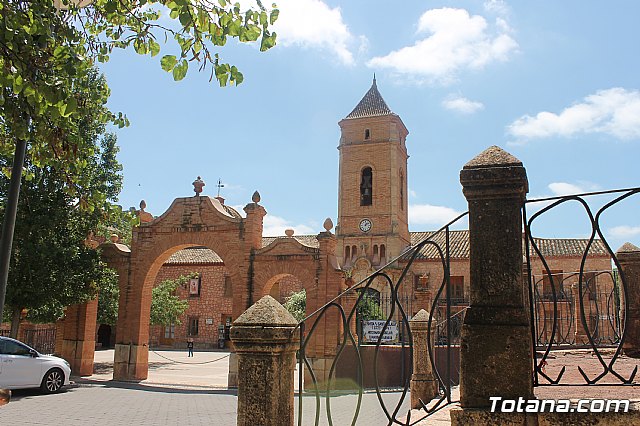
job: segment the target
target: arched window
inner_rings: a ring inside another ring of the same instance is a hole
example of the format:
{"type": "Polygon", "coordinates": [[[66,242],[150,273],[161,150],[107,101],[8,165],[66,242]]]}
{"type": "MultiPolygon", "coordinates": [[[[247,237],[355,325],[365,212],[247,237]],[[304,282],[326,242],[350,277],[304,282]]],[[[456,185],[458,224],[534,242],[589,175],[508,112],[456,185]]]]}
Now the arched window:
{"type": "Polygon", "coordinates": [[[386,248],[385,244],[381,244],[380,247],[380,262],[382,263],[386,263],[386,248]]]}
{"type": "Polygon", "coordinates": [[[366,140],[370,139],[370,129],[365,129],[364,139],[366,140]]]}
{"type": "Polygon", "coordinates": [[[354,244],[352,247],[352,259],[358,258],[357,257],[357,248],[354,244]]]}
{"type": "Polygon", "coordinates": [[[360,202],[361,206],[368,206],[372,205],[372,171],[371,167],[365,167],[362,171],[361,177],[360,190],[361,199],[360,202]]]}
{"type": "Polygon", "coordinates": [[[345,265],[349,265],[351,262],[351,250],[350,246],[347,245],[345,248],[344,261],[345,265]]]}

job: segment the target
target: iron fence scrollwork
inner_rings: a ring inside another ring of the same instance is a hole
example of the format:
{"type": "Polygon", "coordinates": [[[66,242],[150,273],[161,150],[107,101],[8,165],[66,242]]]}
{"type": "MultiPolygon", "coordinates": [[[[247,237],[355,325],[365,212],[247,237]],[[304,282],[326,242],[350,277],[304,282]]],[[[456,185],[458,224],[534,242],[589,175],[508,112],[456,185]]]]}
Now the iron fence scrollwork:
{"type": "Polygon", "coordinates": [[[355,425],[361,413],[364,395],[374,396],[389,425],[413,425],[452,402],[452,384],[458,381],[452,377],[452,348],[458,341],[464,308],[451,313],[452,302],[450,282],[450,244],[449,237],[450,227],[468,214],[464,212],[452,221],[413,246],[372,274],[343,291],[337,296],[308,316],[297,325],[300,339],[298,378],[299,382],[297,424],[301,426],[304,419],[313,419],[313,425],[319,425],[321,416],[330,425],[335,424],[332,412],[332,396],[343,395],[345,390],[356,395],[351,421],[339,423],[355,425]],[[429,310],[427,339],[428,359],[421,360],[430,364],[437,381],[439,394],[435,402],[420,401],[422,414],[412,420],[410,408],[403,414],[402,409],[406,405],[412,371],[413,339],[410,318],[421,307],[429,310]],[[384,325],[373,347],[373,362],[365,372],[364,352],[365,348],[351,326],[355,318],[358,304],[374,283],[385,288],[387,292],[384,310],[384,325]],[[413,264],[421,250],[430,245],[438,252],[438,263],[443,272],[443,279],[435,289],[430,306],[419,306],[404,296],[408,287],[413,287],[409,275],[413,264]],[[386,390],[379,373],[386,367],[382,363],[382,337],[394,319],[402,331],[400,354],[402,360],[409,359],[408,363],[403,362],[401,384],[394,389],[397,400],[395,405],[387,402],[383,396],[386,390]],[[328,373],[324,370],[322,379],[315,371],[312,357],[308,356],[307,350],[322,322],[329,315],[337,315],[342,331],[341,339],[334,355],[330,360],[328,373]],[[348,351],[355,360],[355,380],[348,382],[353,389],[341,389],[337,374],[340,364],[348,351]],[[445,360],[444,372],[437,368],[436,361],[438,344],[443,349],[445,360]],[[303,401],[306,397],[315,398],[315,409],[312,415],[305,411],[303,401]],[[354,305],[346,310],[342,302],[348,294],[356,298],[354,305]],[[374,386],[365,393],[366,377],[372,378],[374,386]],[[324,416],[321,407],[321,401],[324,401],[324,416]]]}

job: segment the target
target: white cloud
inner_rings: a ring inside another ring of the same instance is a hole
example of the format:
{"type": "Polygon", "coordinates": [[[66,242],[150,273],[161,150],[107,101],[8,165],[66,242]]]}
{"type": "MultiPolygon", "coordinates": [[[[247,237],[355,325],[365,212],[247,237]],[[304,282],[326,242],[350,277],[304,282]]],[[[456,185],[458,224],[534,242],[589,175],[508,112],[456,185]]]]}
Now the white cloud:
{"type": "Polygon", "coordinates": [[[621,88],[612,88],[597,92],[584,98],[583,101],[566,108],[558,114],[546,111],[540,112],[535,116],[524,115],[508,126],[507,132],[518,139],[519,144],[529,140],[554,137],[569,137],[581,134],[598,133],[615,137],[622,140],[636,139],[640,138],[640,91],[621,88]]]}
{"type": "Polygon", "coordinates": [[[582,193],[587,192],[580,186],[564,182],[555,182],[548,185],[549,189],[550,189],[554,196],[562,196],[582,193]]]}
{"type": "MultiPolygon", "coordinates": [[[[344,21],[339,7],[331,8],[325,3],[319,0],[278,0],[277,5],[280,12],[279,17],[274,26],[274,31],[278,34],[277,43],[283,47],[295,45],[307,48],[314,48],[328,51],[335,55],[341,63],[348,65],[354,65],[354,58],[349,46],[358,39],[353,36],[344,21]]],[[[360,37],[360,44],[366,48],[366,38],[360,37]]]]}
{"type": "Polygon", "coordinates": [[[471,100],[460,95],[453,95],[453,94],[446,97],[442,102],[443,108],[465,114],[472,114],[481,110],[485,107],[481,102],[471,100]]]}
{"type": "Polygon", "coordinates": [[[497,13],[497,14],[504,15],[509,12],[509,7],[504,0],[486,0],[483,5],[486,11],[497,13]]]}
{"type": "Polygon", "coordinates": [[[480,69],[493,62],[507,60],[510,54],[517,49],[518,45],[505,29],[506,22],[502,18],[495,31],[490,31],[489,26],[484,17],[477,15],[472,16],[465,9],[442,8],[428,10],[419,19],[417,33],[429,35],[414,44],[391,52],[385,56],[375,57],[370,60],[367,65],[374,68],[388,68],[396,72],[412,76],[419,80],[447,83],[453,80],[460,71],[467,69],[480,69]]]}
{"type": "Polygon", "coordinates": [[[448,207],[425,204],[420,205],[416,204],[417,205],[410,205],[408,213],[409,215],[409,221],[411,225],[419,225],[442,226],[450,221],[460,214],[460,212],[448,207]]]}
{"type": "Polygon", "coordinates": [[[287,220],[281,217],[267,214],[264,218],[263,225],[263,236],[285,236],[285,229],[293,229],[295,233],[294,235],[301,235],[316,234],[320,231],[314,229],[309,226],[303,224],[293,225],[287,220]]]}
{"type": "Polygon", "coordinates": [[[610,229],[611,235],[617,238],[624,239],[631,239],[629,238],[640,236],[640,226],[635,226],[635,227],[623,225],[624,226],[617,226],[610,229]]]}

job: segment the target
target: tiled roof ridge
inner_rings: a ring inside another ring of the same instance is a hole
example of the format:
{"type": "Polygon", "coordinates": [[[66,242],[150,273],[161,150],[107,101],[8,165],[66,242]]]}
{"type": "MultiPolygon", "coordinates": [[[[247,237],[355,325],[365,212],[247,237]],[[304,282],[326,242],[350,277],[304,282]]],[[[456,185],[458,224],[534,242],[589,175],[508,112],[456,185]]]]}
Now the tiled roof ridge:
{"type": "Polygon", "coordinates": [[[317,235],[312,235],[309,234],[305,235],[294,235],[290,237],[285,235],[279,236],[262,236],[262,248],[266,247],[274,241],[278,239],[285,239],[292,238],[294,239],[304,246],[314,248],[318,248],[319,245],[317,241],[317,235]]]}
{"type": "Polygon", "coordinates": [[[352,111],[344,118],[347,119],[392,115],[393,113],[385,102],[377,88],[375,76],[371,87],[352,111]]]}

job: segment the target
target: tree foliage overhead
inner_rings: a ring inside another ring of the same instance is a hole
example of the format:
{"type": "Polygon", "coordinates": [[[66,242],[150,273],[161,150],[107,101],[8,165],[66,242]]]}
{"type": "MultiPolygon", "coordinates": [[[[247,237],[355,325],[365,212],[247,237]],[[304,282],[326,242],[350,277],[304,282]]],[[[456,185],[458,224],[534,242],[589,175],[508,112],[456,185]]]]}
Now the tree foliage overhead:
{"type": "Polygon", "coordinates": [[[187,284],[190,279],[198,276],[196,272],[185,276],[181,276],[174,280],[164,280],[152,289],[152,298],[150,320],[150,325],[160,325],[165,326],[171,324],[180,324],[179,318],[185,312],[189,305],[188,301],[180,299],[176,294],[178,287],[187,284]]]}
{"type": "MultiPolygon", "coordinates": [[[[103,114],[106,110],[105,81],[95,70],[91,70],[76,82],[74,96],[81,100],[78,106],[79,115],[69,118],[66,124],[74,136],[70,140],[77,140],[85,147],[75,154],[76,160],[64,170],[38,161],[37,152],[29,152],[24,166],[26,171],[21,188],[9,275],[6,303],[15,312],[27,307],[30,319],[38,321],[51,321],[60,317],[65,306],[92,299],[106,273],[97,252],[83,243],[89,232],[94,232],[121,210],[113,206],[122,185],[121,167],[116,158],[118,150],[115,135],[105,133],[106,125],[103,114]]],[[[6,199],[9,183],[8,175],[0,174],[0,197],[6,199]]],[[[10,155],[0,155],[0,166],[5,170],[11,161],[10,155]]],[[[6,136],[11,128],[5,126],[0,134],[6,136]]]]}
{"type": "MultiPolygon", "coordinates": [[[[84,101],[78,86],[96,63],[107,61],[114,49],[132,48],[139,54],[155,56],[160,52],[160,43],[169,42],[178,55],[164,55],[160,61],[161,68],[172,73],[175,80],[184,78],[191,62],[203,69],[210,68],[211,74],[221,85],[242,83],[243,77],[237,68],[223,61],[218,50],[231,38],[244,43],[259,40],[263,51],[275,45],[276,35],[268,29],[278,17],[277,9],[267,11],[259,1],[256,9],[244,10],[238,3],[232,4],[222,0],[215,2],[207,0],[108,0],[80,1],[81,9],[68,0],[13,0],[0,2],[0,123],[6,130],[0,140],[0,155],[12,154],[16,139],[28,140],[33,164],[37,166],[51,165],[63,171],[75,164],[77,152],[87,148],[68,118],[80,116],[84,101]],[[160,19],[162,13],[168,13],[169,24],[165,25],[160,19]]],[[[124,115],[100,109],[101,120],[123,126],[129,123],[124,115]]],[[[93,92],[93,96],[108,97],[109,92],[106,84],[101,92],[93,92]]]]}

